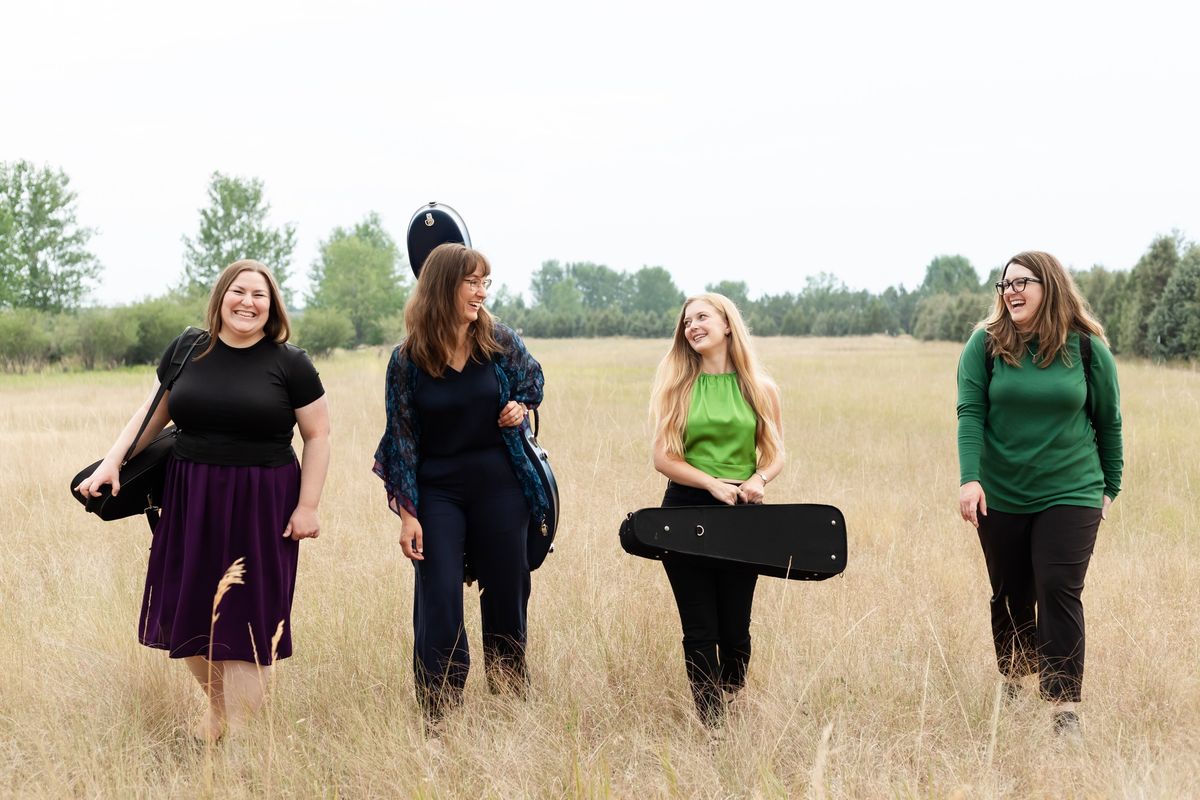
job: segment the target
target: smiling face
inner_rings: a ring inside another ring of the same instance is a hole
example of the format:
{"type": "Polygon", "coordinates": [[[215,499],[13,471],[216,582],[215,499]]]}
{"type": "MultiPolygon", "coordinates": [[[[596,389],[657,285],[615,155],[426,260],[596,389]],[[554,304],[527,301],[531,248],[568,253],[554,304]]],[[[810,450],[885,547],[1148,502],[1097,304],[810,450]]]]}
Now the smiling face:
{"type": "Polygon", "coordinates": [[[714,306],[705,300],[694,300],[685,307],[682,323],[682,330],[684,337],[693,350],[702,356],[715,355],[726,348],[730,329],[724,318],[714,306]]]}
{"type": "Polygon", "coordinates": [[[465,324],[473,323],[478,319],[480,310],[487,296],[487,284],[490,284],[484,263],[476,263],[475,269],[461,281],[457,297],[461,321],[465,324]]]}
{"type": "Polygon", "coordinates": [[[256,271],[247,269],[238,274],[227,289],[221,301],[221,323],[220,338],[231,346],[243,347],[253,344],[263,337],[263,329],[269,318],[271,302],[270,288],[264,275],[256,271]]]}
{"type": "Polygon", "coordinates": [[[1010,286],[1005,288],[1002,298],[1009,315],[1017,329],[1023,332],[1029,331],[1044,297],[1044,289],[1041,283],[1035,281],[1038,276],[1027,267],[1017,263],[1011,263],[1005,271],[1002,279],[1009,282],[1019,278],[1032,278],[1022,292],[1017,292],[1010,286]]]}

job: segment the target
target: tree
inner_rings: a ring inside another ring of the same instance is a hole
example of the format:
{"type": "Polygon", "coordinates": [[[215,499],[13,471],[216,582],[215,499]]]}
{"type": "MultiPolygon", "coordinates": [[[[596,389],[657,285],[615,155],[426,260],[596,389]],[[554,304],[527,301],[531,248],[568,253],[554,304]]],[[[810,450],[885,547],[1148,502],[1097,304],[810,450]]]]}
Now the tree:
{"type": "Polygon", "coordinates": [[[1161,359],[1192,358],[1200,355],[1200,245],[1192,245],[1188,249],[1168,281],[1147,326],[1151,355],[1161,359]]]}
{"type": "Polygon", "coordinates": [[[75,208],[76,194],[69,189],[69,179],[63,171],[36,167],[29,161],[0,162],[0,307],[19,307],[55,312],[78,308],[101,271],[99,262],[86,246],[94,231],[77,225],[75,208]]]}
{"type": "Polygon", "coordinates": [[[336,311],[346,316],[352,326],[352,341],[356,344],[378,344],[383,342],[382,320],[399,312],[406,302],[409,284],[402,270],[398,247],[384,229],[379,215],[373,212],[351,229],[336,228],[320,246],[320,254],[310,270],[311,292],[308,303],[312,309],[336,311]]]}
{"type": "Polygon", "coordinates": [[[588,262],[567,264],[566,275],[570,277],[578,288],[583,306],[588,309],[597,310],[613,308],[622,309],[628,305],[630,288],[628,276],[603,265],[598,265],[588,262]]]}
{"type": "MultiPolygon", "coordinates": [[[[665,313],[677,313],[684,299],[684,295],[674,283],[670,273],[661,266],[650,267],[644,266],[633,275],[633,286],[632,309],[636,311],[645,311],[655,315],[661,315],[665,313]]],[[[653,331],[653,323],[648,323],[649,329],[653,331]]]]}
{"type": "Polygon", "coordinates": [[[1122,306],[1119,327],[1119,340],[1122,351],[1141,356],[1151,356],[1151,342],[1148,332],[1148,323],[1171,276],[1179,262],[1179,252],[1183,243],[1182,236],[1177,232],[1169,236],[1160,236],[1153,241],[1147,251],[1133,268],[1126,284],[1126,298],[1122,306]]]}
{"type": "Polygon", "coordinates": [[[266,220],[271,207],[264,201],[263,182],[256,178],[244,179],[214,171],[208,187],[209,207],[200,210],[200,226],[195,240],[183,237],[185,249],[183,283],[181,288],[189,295],[207,295],[219,272],[235,260],[252,259],[265,263],[273,272],[289,305],[291,301],[291,291],[286,285],[295,244],[295,226],[289,223],[280,228],[269,227],[266,220]]]}
{"type": "Polygon", "coordinates": [[[941,293],[954,294],[961,292],[978,292],[981,287],[979,275],[966,258],[960,255],[934,257],[927,267],[924,280],[918,291],[923,295],[928,295],[941,293]]]}
{"type": "Polygon", "coordinates": [[[895,320],[895,328],[889,327],[886,332],[894,334],[912,332],[916,308],[919,297],[916,292],[909,293],[902,285],[898,287],[889,287],[884,290],[879,299],[888,309],[895,320]]]}
{"type": "Polygon", "coordinates": [[[924,340],[942,340],[962,342],[968,338],[974,326],[986,314],[991,298],[981,292],[974,293],[962,292],[955,294],[941,293],[925,297],[918,303],[913,330],[913,337],[924,340]]]}
{"type": "Polygon", "coordinates": [[[1073,274],[1080,291],[1087,300],[1093,312],[1105,328],[1111,346],[1115,352],[1121,348],[1118,323],[1121,317],[1121,309],[1126,297],[1126,284],[1130,273],[1123,271],[1110,271],[1099,265],[1095,265],[1091,270],[1073,274]]]}
{"type": "Polygon", "coordinates": [[[722,280],[705,286],[705,291],[720,294],[728,298],[742,313],[747,313],[750,308],[749,290],[747,284],[743,281],[722,280]]]}

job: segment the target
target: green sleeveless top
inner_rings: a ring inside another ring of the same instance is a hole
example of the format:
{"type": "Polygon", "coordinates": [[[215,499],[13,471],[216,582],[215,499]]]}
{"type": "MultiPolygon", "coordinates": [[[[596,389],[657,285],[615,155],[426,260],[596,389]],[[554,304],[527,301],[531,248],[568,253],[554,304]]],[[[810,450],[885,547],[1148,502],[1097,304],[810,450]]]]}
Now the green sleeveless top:
{"type": "Polygon", "coordinates": [[[720,374],[698,374],[693,387],[683,441],[684,457],[687,463],[714,477],[725,479],[745,480],[752,476],[756,468],[755,438],[757,423],[756,415],[741,393],[735,372],[720,374]]]}

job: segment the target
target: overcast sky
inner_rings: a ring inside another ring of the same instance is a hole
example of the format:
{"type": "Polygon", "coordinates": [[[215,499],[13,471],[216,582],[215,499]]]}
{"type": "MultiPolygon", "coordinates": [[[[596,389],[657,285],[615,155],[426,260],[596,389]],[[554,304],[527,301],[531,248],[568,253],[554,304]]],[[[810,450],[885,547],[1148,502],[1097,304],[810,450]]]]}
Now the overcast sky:
{"type": "Polygon", "coordinates": [[[161,292],[181,275],[183,234],[194,236],[212,171],[262,179],[275,223],[294,222],[299,232],[291,285],[302,293],[320,239],[376,210],[400,243],[413,210],[430,199],[450,204],[465,217],[475,245],[490,257],[497,281],[527,292],[530,274],[546,259],[598,262],[622,271],[662,264],[688,293],[721,279],[745,280],[754,296],[799,288],[807,275],[830,271],[854,289],[918,284],[933,255],[962,253],[983,273],[1022,249],[1045,249],[1076,267],[1130,268],[1155,236],[1174,229],[1200,239],[1199,6],[1195,3],[913,2],[845,3],[489,2],[88,2],[6,3],[0,40],[0,160],[26,159],[66,170],[78,195],[78,222],[99,230],[91,244],[105,268],[95,301],[119,304],[161,292]]]}

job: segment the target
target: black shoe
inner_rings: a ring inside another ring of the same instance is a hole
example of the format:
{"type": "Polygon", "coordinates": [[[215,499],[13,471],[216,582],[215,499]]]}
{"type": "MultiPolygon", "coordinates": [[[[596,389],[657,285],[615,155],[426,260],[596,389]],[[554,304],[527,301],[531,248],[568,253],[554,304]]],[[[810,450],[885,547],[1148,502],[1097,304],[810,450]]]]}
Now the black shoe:
{"type": "Polygon", "coordinates": [[[1078,715],[1073,709],[1054,712],[1053,725],[1055,734],[1066,739],[1075,740],[1082,740],[1082,732],[1080,720],[1078,715]]]}

